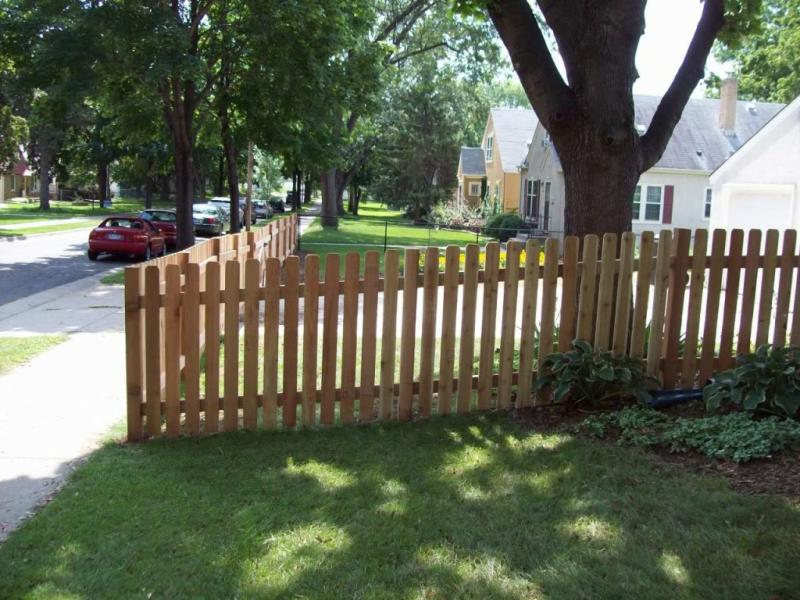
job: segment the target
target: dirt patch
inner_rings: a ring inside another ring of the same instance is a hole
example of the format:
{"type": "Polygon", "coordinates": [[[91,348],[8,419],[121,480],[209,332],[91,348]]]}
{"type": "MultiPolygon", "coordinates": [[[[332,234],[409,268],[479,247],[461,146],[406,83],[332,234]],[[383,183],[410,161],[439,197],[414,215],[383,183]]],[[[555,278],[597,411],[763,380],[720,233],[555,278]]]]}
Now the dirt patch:
{"type": "MultiPolygon", "coordinates": [[[[746,494],[774,494],[783,496],[795,502],[800,502],[800,451],[790,451],[779,453],[768,459],[759,459],[740,464],[732,461],[716,459],[695,453],[673,453],[664,448],[652,447],[643,450],[656,464],[685,469],[704,474],[724,477],[733,490],[746,494]]],[[[602,411],[582,411],[568,406],[541,406],[515,410],[512,414],[513,419],[537,431],[574,433],[577,425],[587,417],[602,411]]],[[[687,403],[660,411],[675,418],[703,417],[705,413],[700,403],[687,403]]],[[[601,443],[616,444],[616,432],[609,430],[609,434],[601,443]]]]}

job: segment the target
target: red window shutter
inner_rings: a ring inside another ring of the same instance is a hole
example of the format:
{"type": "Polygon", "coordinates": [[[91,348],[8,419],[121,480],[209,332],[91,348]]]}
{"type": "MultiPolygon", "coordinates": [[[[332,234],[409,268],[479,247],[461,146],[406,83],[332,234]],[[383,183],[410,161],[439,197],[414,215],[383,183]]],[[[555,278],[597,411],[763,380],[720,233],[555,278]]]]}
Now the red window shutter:
{"type": "Polygon", "coordinates": [[[664,196],[663,216],[662,220],[663,224],[672,224],[674,193],[674,186],[670,185],[665,185],[664,196]]]}

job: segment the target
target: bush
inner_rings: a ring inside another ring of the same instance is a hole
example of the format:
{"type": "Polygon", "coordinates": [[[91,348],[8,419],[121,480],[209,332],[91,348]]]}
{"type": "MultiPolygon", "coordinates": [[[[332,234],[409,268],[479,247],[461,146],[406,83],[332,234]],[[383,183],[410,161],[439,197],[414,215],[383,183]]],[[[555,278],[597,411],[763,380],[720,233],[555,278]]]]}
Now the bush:
{"type": "Polygon", "coordinates": [[[595,350],[586,341],[574,340],[572,351],[551,354],[542,363],[536,385],[537,394],[547,389],[553,390],[553,399],[556,404],[565,401],[575,404],[595,404],[614,399],[618,400],[635,399],[642,403],[647,403],[651,398],[648,390],[659,382],[646,374],[646,363],[642,359],[623,356],[616,356],[609,351],[595,350]]]}
{"type": "Polygon", "coordinates": [[[755,353],[738,357],[736,368],[719,374],[711,385],[705,386],[703,395],[707,410],[714,411],[727,405],[734,405],[749,412],[761,412],[794,418],[798,416],[800,405],[800,348],[779,348],[765,345],[758,348],[755,353]]]}
{"type": "Polygon", "coordinates": [[[516,235],[517,231],[528,228],[518,214],[514,213],[499,213],[488,218],[485,229],[485,235],[496,238],[501,242],[505,242],[516,235]]]}
{"type": "Polygon", "coordinates": [[[479,207],[474,208],[465,204],[460,206],[454,202],[443,202],[434,206],[428,215],[427,219],[429,223],[438,225],[464,227],[477,228],[482,228],[485,223],[485,219],[479,207]]]}
{"type": "Polygon", "coordinates": [[[576,427],[576,431],[600,438],[606,437],[611,429],[615,430],[619,445],[639,447],[662,447],[674,453],[696,452],[712,458],[727,459],[740,463],[759,458],[766,458],[777,452],[790,448],[800,448],[800,424],[773,416],[756,420],[752,415],[740,412],[699,418],[684,418],[672,419],[664,414],[649,408],[629,407],[622,410],[589,417],[576,427]]]}

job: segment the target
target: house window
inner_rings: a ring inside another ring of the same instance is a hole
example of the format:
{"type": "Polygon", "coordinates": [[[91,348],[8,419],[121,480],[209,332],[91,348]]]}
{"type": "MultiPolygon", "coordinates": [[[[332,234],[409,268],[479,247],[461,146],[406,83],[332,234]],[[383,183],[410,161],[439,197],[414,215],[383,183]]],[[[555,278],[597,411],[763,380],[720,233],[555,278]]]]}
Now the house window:
{"type": "Polygon", "coordinates": [[[660,186],[643,186],[637,185],[634,193],[632,211],[633,220],[660,222],[662,216],[663,194],[663,188],[660,186]],[[644,202],[642,197],[644,195],[644,202]]]}
{"type": "Polygon", "coordinates": [[[473,196],[477,196],[480,195],[480,183],[473,182],[469,184],[469,195],[473,196]]]}
{"type": "Polygon", "coordinates": [[[487,137],[486,148],[486,162],[491,162],[493,159],[493,136],[491,135],[487,137]]]}
{"type": "Polygon", "coordinates": [[[712,188],[705,188],[704,209],[704,219],[710,219],[711,212],[712,194],[712,188]]]}
{"type": "Polygon", "coordinates": [[[549,229],[550,207],[551,182],[547,181],[549,182],[545,182],[544,189],[544,209],[543,222],[541,228],[546,230],[549,229]]]}

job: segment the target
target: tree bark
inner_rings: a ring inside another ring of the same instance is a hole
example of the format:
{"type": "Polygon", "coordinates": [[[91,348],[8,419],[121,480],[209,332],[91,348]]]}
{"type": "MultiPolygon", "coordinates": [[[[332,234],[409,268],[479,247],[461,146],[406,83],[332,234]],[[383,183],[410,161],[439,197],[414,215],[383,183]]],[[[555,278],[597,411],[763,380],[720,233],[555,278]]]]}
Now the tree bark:
{"type": "Polygon", "coordinates": [[[153,179],[150,175],[146,179],[144,193],[144,206],[146,210],[152,208],[153,184],[153,179]]]}
{"type": "Polygon", "coordinates": [[[227,176],[230,201],[231,232],[237,233],[241,230],[241,225],[239,215],[239,191],[238,168],[235,143],[230,126],[229,118],[226,105],[220,111],[220,118],[221,132],[227,168],[227,176]]]}
{"type": "Polygon", "coordinates": [[[337,172],[337,168],[331,168],[323,178],[322,199],[321,224],[325,227],[338,227],[337,194],[336,176],[337,172]]]}
{"type": "Polygon", "coordinates": [[[105,163],[99,163],[97,166],[97,183],[100,203],[110,197],[110,191],[109,180],[108,165],[105,163]]]}
{"type": "Polygon", "coordinates": [[[161,175],[160,178],[160,198],[161,202],[166,203],[169,201],[171,184],[169,175],[161,175]]]}
{"type": "Polygon", "coordinates": [[[304,192],[304,204],[308,204],[312,201],[313,187],[313,179],[311,176],[307,176],[305,181],[304,192]]]}
{"type": "Polygon", "coordinates": [[[218,197],[223,195],[224,191],[225,177],[225,152],[220,152],[217,175],[214,181],[213,195],[218,197]]]}
{"type": "Polygon", "coordinates": [[[39,197],[39,205],[41,210],[50,210],[50,189],[49,191],[51,157],[50,150],[45,147],[40,153],[39,197]]]}
{"type": "Polygon", "coordinates": [[[194,244],[194,226],[192,213],[194,189],[194,166],[191,154],[192,150],[176,143],[174,149],[175,171],[175,182],[176,186],[175,197],[177,224],[177,245],[179,249],[184,249],[194,244]]]}

